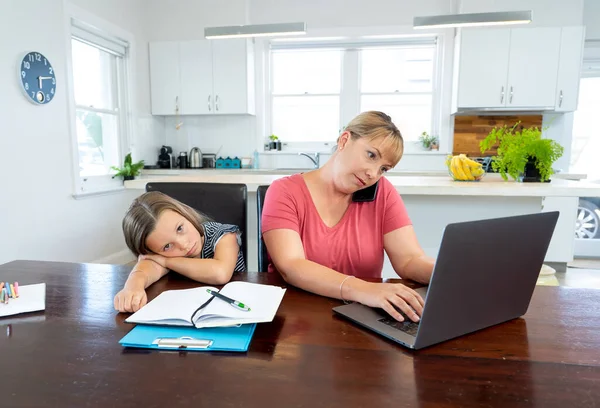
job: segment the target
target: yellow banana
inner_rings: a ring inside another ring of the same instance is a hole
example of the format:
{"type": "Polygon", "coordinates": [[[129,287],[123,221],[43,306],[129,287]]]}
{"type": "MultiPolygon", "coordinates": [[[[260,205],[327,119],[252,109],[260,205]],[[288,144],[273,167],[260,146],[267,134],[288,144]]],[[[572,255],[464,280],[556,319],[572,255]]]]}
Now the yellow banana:
{"type": "Polygon", "coordinates": [[[464,155],[460,155],[459,158],[459,162],[462,167],[464,173],[466,177],[466,180],[474,180],[475,178],[472,173],[472,169],[471,169],[466,161],[465,162],[466,156],[464,155]]]}
{"type": "Polygon", "coordinates": [[[451,162],[451,170],[455,178],[459,180],[467,180],[467,176],[464,171],[459,156],[453,156],[451,162]]]}

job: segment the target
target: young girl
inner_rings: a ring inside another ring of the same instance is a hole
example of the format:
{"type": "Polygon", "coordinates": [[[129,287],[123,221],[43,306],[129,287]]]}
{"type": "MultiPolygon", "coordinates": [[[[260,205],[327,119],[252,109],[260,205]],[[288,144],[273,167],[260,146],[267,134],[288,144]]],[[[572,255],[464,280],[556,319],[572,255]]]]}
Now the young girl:
{"type": "Polygon", "coordinates": [[[135,312],[147,303],[146,288],[172,270],[194,280],[216,285],[224,284],[230,280],[233,272],[246,270],[241,245],[240,231],[238,226],[213,222],[192,208],[162,193],[154,191],[146,193],[135,199],[124,217],[122,224],[126,245],[139,258],[123,288],[114,298],[114,308],[121,312],[135,312]]]}

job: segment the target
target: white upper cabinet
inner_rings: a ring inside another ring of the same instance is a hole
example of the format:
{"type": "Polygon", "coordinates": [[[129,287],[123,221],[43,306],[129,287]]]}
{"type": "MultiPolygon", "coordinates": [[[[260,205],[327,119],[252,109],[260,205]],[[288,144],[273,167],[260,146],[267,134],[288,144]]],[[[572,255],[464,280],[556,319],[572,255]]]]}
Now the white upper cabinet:
{"type": "Polygon", "coordinates": [[[455,93],[453,111],[482,109],[491,110],[511,110],[515,111],[532,110],[574,110],[574,104],[566,97],[577,99],[583,43],[581,27],[540,27],[536,28],[522,28],[462,29],[457,39],[455,59],[457,58],[454,86],[455,93]]]}
{"type": "Polygon", "coordinates": [[[181,86],[180,77],[179,50],[179,44],[176,42],[162,42],[158,43],[150,43],[149,47],[150,59],[151,104],[153,115],[171,115],[175,114],[175,108],[179,103],[181,86]]]}
{"type": "Polygon", "coordinates": [[[253,48],[250,40],[242,39],[232,40],[204,40],[180,42],[159,42],[150,44],[150,63],[152,115],[174,115],[178,111],[183,115],[254,114],[254,69],[253,48]]]}
{"type": "Polygon", "coordinates": [[[503,29],[490,29],[475,32],[467,31],[462,32],[460,41],[459,84],[458,107],[505,107],[508,70],[508,61],[510,49],[510,31],[503,29]]]}
{"type": "Polygon", "coordinates": [[[511,29],[511,44],[508,64],[507,101],[507,107],[516,108],[532,108],[552,110],[555,104],[555,93],[558,70],[561,34],[561,28],[543,27],[545,28],[527,28],[511,29]]]}
{"type": "Polygon", "coordinates": [[[562,31],[557,85],[556,89],[555,110],[561,112],[568,112],[577,110],[578,96],[582,65],[585,36],[585,27],[563,27],[562,31]]]}

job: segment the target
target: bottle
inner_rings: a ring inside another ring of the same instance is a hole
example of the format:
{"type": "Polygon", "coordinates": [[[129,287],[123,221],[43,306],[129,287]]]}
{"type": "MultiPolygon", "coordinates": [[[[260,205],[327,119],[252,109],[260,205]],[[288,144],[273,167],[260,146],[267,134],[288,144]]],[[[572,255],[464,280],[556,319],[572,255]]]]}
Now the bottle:
{"type": "Polygon", "coordinates": [[[253,153],[252,168],[254,169],[258,169],[259,167],[259,155],[257,150],[255,149],[253,153]]]}

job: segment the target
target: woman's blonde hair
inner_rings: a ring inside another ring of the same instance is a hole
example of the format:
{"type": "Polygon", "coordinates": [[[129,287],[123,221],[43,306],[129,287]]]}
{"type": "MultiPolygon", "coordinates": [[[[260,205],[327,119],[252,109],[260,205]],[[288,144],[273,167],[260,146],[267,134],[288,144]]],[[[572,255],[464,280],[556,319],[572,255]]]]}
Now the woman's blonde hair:
{"type": "Polygon", "coordinates": [[[365,111],[353,118],[343,130],[349,132],[353,140],[364,138],[370,142],[378,139],[382,139],[383,149],[386,151],[381,153],[387,156],[394,166],[399,162],[402,156],[404,144],[402,136],[396,125],[392,122],[391,117],[384,113],[379,111],[365,111]]]}
{"type": "Polygon", "coordinates": [[[150,254],[153,252],[147,248],[146,243],[147,237],[154,231],[159,217],[166,210],[171,210],[176,212],[188,220],[199,232],[202,237],[204,233],[201,225],[211,219],[189,206],[180,202],[165,194],[157,191],[152,191],[143,194],[135,199],[130,206],[123,219],[122,225],[125,241],[128,247],[136,256],[150,254]]]}

